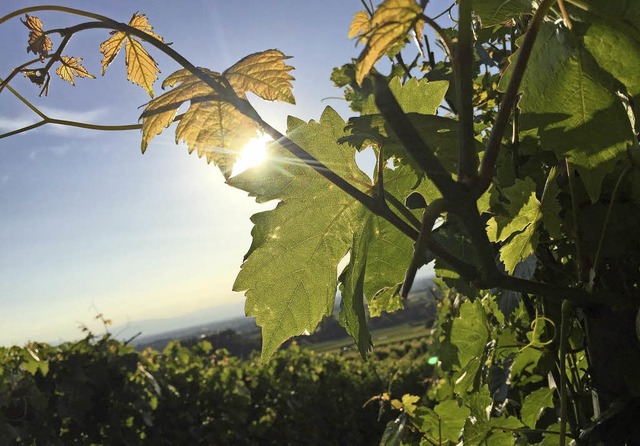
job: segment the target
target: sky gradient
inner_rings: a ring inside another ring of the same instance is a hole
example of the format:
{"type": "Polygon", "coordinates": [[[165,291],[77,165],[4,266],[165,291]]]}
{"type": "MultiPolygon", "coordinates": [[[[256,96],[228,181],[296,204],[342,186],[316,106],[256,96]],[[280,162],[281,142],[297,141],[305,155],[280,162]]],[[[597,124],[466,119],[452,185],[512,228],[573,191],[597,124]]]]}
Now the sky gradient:
{"type": "MultiPolygon", "coordinates": [[[[140,152],[140,131],[110,133],[46,126],[28,133],[0,140],[0,309],[0,345],[21,344],[29,340],[56,342],[80,337],[79,324],[89,324],[97,313],[102,313],[118,327],[137,320],[176,316],[217,305],[242,304],[243,296],[230,290],[250,241],[250,215],[262,209],[243,193],[226,186],[219,170],[174,144],[172,128],[153,140],[144,157],[140,152]]],[[[346,37],[352,15],[362,7],[358,0],[273,0],[160,2],[156,0],[88,2],[79,0],[54,3],[97,12],[127,23],[134,11],[146,14],[155,31],[196,65],[221,71],[249,53],[275,48],[294,58],[287,62],[294,66],[296,106],[266,103],[250,98],[267,121],[284,132],[287,114],[307,120],[319,117],[324,106],[331,105],[347,118],[345,101],[327,98],[342,96],[329,80],[331,70],[357,56],[359,50],[346,37]]],[[[50,116],[106,124],[128,124],[137,122],[141,106],[149,100],[144,90],[125,80],[124,54],[120,54],[101,78],[99,43],[109,37],[106,30],[92,30],[76,35],[64,54],[84,58],[84,65],[97,79],[78,79],[75,87],[53,78],[48,97],[38,98],[39,88],[18,76],[11,85],[50,116]]],[[[16,18],[0,26],[0,49],[3,55],[0,77],[6,77],[14,67],[34,57],[26,53],[28,31],[16,18]]],[[[0,132],[5,132],[36,121],[36,116],[7,91],[0,93],[0,132]]],[[[62,27],[87,20],[50,12],[36,13],[46,29],[62,27]]],[[[161,80],[179,67],[157,51],[150,50],[162,72],[154,88],[159,95],[161,80]]],[[[1,14],[41,2],[8,0],[0,5],[1,14]]]]}

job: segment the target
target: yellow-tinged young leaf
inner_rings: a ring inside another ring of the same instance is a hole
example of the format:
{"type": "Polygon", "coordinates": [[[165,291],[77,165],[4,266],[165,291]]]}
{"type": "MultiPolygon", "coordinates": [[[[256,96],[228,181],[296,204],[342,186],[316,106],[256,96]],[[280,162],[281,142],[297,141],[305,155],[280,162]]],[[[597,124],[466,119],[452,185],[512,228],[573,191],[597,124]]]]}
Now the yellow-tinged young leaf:
{"type": "Polygon", "coordinates": [[[48,55],[48,52],[52,50],[53,46],[52,42],[48,36],[44,32],[42,27],[43,25],[39,18],[25,14],[25,19],[23,23],[30,31],[27,52],[32,52],[39,55],[42,60],[48,55]]]}
{"type": "Polygon", "coordinates": [[[295,78],[288,73],[294,68],[287,65],[283,62],[290,57],[286,56],[279,50],[272,49],[250,55],[245,57],[226,70],[223,74],[237,93],[252,92],[263,99],[271,101],[280,101],[295,104],[291,82],[295,78]]]}
{"type": "MultiPolygon", "coordinates": [[[[158,77],[159,70],[155,61],[143,47],[139,41],[127,33],[119,31],[112,31],[112,37],[104,41],[100,46],[100,51],[103,55],[102,63],[102,75],[104,75],[107,68],[115,58],[124,44],[125,46],[125,61],[127,69],[127,79],[134,83],[143,87],[152,98],[154,95],[152,85],[158,77]]],[[[163,42],[163,38],[151,31],[154,29],[148,22],[146,15],[135,13],[129,23],[129,26],[133,27],[163,42]]]]}
{"type": "MultiPolygon", "coordinates": [[[[144,153],[150,141],[172,123],[178,109],[185,101],[198,100],[214,95],[213,89],[192,74],[186,69],[180,69],[166,78],[162,85],[162,88],[178,86],[172,90],[165,93],[153,100],[149,102],[141,117],[142,121],[142,152],[144,153]]],[[[200,69],[213,78],[219,78],[221,74],[202,68],[200,69]]]]}
{"type": "Polygon", "coordinates": [[[101,62],[102,68],[102,75],[104,76],[107,68],[115,58],[119,52],[126,38],[126,34],[122,32],[115,32],[110,38],[101,43],[100,47],[100,51],[103,55],[103,58],[101,62]]]}
{"type": "Polygon", "coordinates": [[[134,83],[143,87],[152,98],[154,97],[153,84],[158,78],[159,70],[155,61],[143,47],[141,43],[130,36],[126,38],[125,51],[125,58],[127,69],[127,79],[134,83]]]}
{"type": "Polygon", "coordinates": [[[352,39],[356,37],[360,37],[357,42],[363,42],[367,40],[363,36],[367,34],[371,29],[371,22],[369,14],[365,11],[360,11],[355,13],[349,29],[348,38],[352,39]]]}
{"type": "MultiPolygon", "coordinates": [[[[229,177],[240,149],[252,138],[256,136],[257,124],[236,109],[232,103],[221,98],[214,89],[186,69],[181,69],[170,75],[162,84],[162,88],[171,87],[175,88],[150,101],[141,116],[142,122],[142,141],[141,148],[144,153],[150,141],[172,123],[180,106],[189,100],[190,105],[176,129],[176,142],[183,141],[187,144],[189,153],[195,152],[219,167],[225,178],[229,177]]],[[[224,89],[231,85],[239,99],[246,99],[245,93],[250,91],[264,99],[294,103],[291,87],[292,76],[287,73],[293,68],[284,64],[286,56],[278,50],[269,50],[245,57],[222,74],[206,69],[200,69],[219,83],[220,87],[224,89]]]]}
{"type": "Polygon", "coordinates": [[[61,79],[69,82],[75,86],[75,82],[74,81],[75,77],[85,78],[90,78],[94,79],[95,77],[86,70],[86,68],[81,65],[83,59],[66,56],[61,56],[61,62],[56,71],[56,73],[61,79]]]}
{"type": "Polygon", "coordinates": [[[358,59],[356,67],[356,80],[360,85],[364,78],[379,59],[386,54],[388,50],[403,40],[409,31],[413,29],[420,30],[422,25],[422,8],[413,0],[385,0],[377,9],[371,19],[370,30],[366,36],[367,42],[365,47],[358,59]]]}

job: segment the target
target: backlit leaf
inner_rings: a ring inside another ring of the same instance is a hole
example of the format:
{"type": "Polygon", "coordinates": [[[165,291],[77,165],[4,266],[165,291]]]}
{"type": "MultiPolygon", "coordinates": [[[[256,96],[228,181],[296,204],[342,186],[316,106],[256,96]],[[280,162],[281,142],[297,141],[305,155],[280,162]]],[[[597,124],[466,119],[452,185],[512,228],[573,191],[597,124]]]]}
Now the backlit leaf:
{"type": "Polygon", "coordinates": [[[143,87],[151,97],[154,97],[153,84],[158,78],[159,70],[156,63],[149,53],[145,50],[140,42],[128,36],[126,40],[125,49],[125,61],[127,68],[127,79],[134,83],[143,87]]]}
{"type": "MultiPolygon", "coordinates": [[[[312,332],[323,316],[331,314],[337,287],[336,266],[353,245],[354,235],[363,231],[364,209],[359,203],[274,143],[270,156],[260,168],[252,168],[229,180],[229,184],[250,192],[258,201],[281,200],[275,209],[254,215],[253,243],[234,285],[235,291],[244,291],[247,297],[245,310],[248,315],[257,317],[257,322],[262,328],[263,337],[262,358],[268,359],[283,341],[306,331],[312,332]]],[[[343,136],[345,123],[336,112],[327,108],[320,121],[307,123],[291,118],[289,122],[289,138],[333,169],[343,177],[364,185],[368,182],[365,174],[357,167],[353,153],[346,145],[340,145],[336,141],[343,136]]]]}
{"type": "Polygon", "coordinates": [[[413,0],[385,0],[376,10],[371,20],[371,30],[364,36],[367,40],[366,45],[358,59],[356,69],[356,81],[360,84],[377,61],[382,57],[395,45],[403,41],[410,30],[420,28],[422,24],[421,18],[422,8],[413,0]]]}
{"type": "Polygon", "coordinates": [[[41,59],[44,59],[53,48],[52,40],[44,33],[42,26],[44,26],[39,18],[25,14],[25,20],[22,21],[25,26],[30,30],[27,51],[39,55],[41,59]]]}
{"type": "MultiPolygon", "coordinates": [[[[199,157],[206,157],[207,161],[219,167],[225,178],[229,178],[234,164],[239,152],[251,138],[255,137],[258,127],[256,123],[238,111],[234,105],[220,97],[216,91],[187,69],[181,69],[168,76],[162,84],[162,88],[173,87],[173,89],[150,101],[142,115],[142,152],[144,153],[150,141],[172,123],[180,106],[189,101],[189,107],[176,128],[176,142],[183,141],[187,144],[189,153],[196,151],[199,157]]],[[[200,69],[225,89],[228,82],[234,89],[234,94],[245,100],[245,92],[250,91],[265,99],[293,102],[290,82],[293,78],[286,72],[292,68],[284,65],[285,56],[277,50],[270,50],[247,56],[222,74],[206,69],[200,69]]]]}
{"type": "Polygon", "coordinates": [[[83,58],[77,58],[65,56],[61,56],[60,64],[56,70],[56,74],[62,79],[69,82],[73,85],[75,85],[74,77],[86,78],[96,78],[87,71],[85,67],[81,65],[83,58]]]}
{"type": "Polygon", "coordinates": [[[294,68],[283,63],[288,57],[278,50],[272,49],[250,55],[237,62],[223,73],[237,93],[244,93],[251,92],[265,100],[285,102],[295,104],[291,82],[295,79],[288,73],[294,68]]]}
{"type": "MultiPolygon", "coordinates": [[[[143,87],[152,98],[154,97],[152,86],[155,81],[158,77],[159,70],[156,63],[149,53],[143,48],[141,42],[129,34],[121,31],[113,31],[110,38],[101,43],[100,47],[100,51],[103,55],[102,63],[102,75],[104,75],[107,68],[115,58],[124,44],[125,46],[125,61],[127,69],[127,79],[134,83],[143,87]]],[[[153,27],[149,25],[146,16],[142,14],[135,13],[130,20],[129,25],[161,41],[164,39],[153,32],[153,27]]]]}
{"type": "Polygon", "coordinates": [[[509,203],[506,207],[506,215],[497,215],[491,218],[487,224],[488,228],[487,232],[491,241],[500,241],[507,242],[500,248],[500,258],[504,264],[507,272],[511,275],[518,264],[534,253],[539,237],[536,231],[539,224],[542,219],[542,207],[535,194],[536,186],[532,179],[528,177],[524,180],[517,179],[514,185],[502,191],[509,203]]]}
{"type": "MultiPolygon", "coordinates": [[[[434,115],[443,101],[449,86],[449,81],[429,81],[426,79],[420,79],[412,78],[403,84],[400,77],[394,77],[389,83],[389,87],[393,94],[405,113],[417,113],[430,115],[434,115]]],[[[361,113],[362,115],[379,113],[375,103],[373,95],[370,95],[363,107],[361,113]]]]}
{"type": "Polygon", "coordinates": [[[362,38],[362,36],[367,34],[371,28],[370,18],[369,14],[365,11],[360,11],[355,13],[349,28],[348,39],[352,39],[356,37],[360,37],[358,40],[359,42],[367,40],[362,38]]]}

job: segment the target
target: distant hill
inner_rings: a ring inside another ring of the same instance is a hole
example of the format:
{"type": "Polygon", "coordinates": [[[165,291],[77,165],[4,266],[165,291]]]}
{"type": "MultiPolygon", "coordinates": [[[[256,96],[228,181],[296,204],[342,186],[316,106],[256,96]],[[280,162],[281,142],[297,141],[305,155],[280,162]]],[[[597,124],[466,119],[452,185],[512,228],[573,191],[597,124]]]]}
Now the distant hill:
{"type": "MultiPolygon", "coordinates": [[[[169,341],[178,340],[188,346],[202,339],[209,340],[215,348],[226,348],[235,356],[246,357],[250,352],[261,349],[260,328],[256,326],[255,319],[244,317],[242,303],[219,307],[211,308],[186,314],[179,317],[147,320],[129,324],[119,332],[117,328],[111,331],[120,339],[128,339],[140,332],[143,333],[130,342],[140,351],[148,346],[161,351],[169,341]]],[[[406,323],[428,323],[435,315],[435,308],[433,304],[439,293],[434,284],[432,274],[419,274],[416,278],[408,298],[405,302],[405,309],[370,319],[370,329],[378,329],[406,323]]],[[[340,296],[338,292],[332,316],[323,320],[315,332],[310,336],[298,337],[300,344],[305,344],[343,338],[348,335],[337,321],[340,309],[340,296]]]]}

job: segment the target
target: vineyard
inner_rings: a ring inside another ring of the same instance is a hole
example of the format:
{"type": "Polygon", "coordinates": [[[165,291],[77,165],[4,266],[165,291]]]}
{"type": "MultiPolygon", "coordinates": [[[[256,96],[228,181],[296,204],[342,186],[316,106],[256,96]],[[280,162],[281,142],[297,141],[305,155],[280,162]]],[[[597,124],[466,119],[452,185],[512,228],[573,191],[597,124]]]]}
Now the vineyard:
{"type": "Polygon", "coordinates": [[[106,334],[102,336],[88,335],[79,342],[53,346],[37,343],[25,346],[0,349],[0,445],[68,445],[103,444],[204,445],[227,444],[243,445],[322,444],[330,445],[376,444],[382,436],[386,424],[400,413],[390,406],[390,396],[412,393],[424,394],[434,370],[428,363],[427,340],[389,345],[376,351],[380,360],[364,362],[358,357],[343,358],[339,353],[318,354],[294,344],[278,353],[268,362],[262,364],[255,353],[249,360],[241,360],[224,350],[215,350],[209,341],[202,341],[189,348],[173,341],[161,352],[150,349],[140,352],[106,334]]]}

